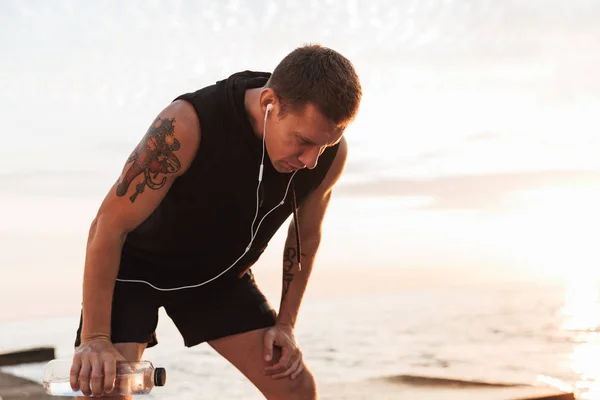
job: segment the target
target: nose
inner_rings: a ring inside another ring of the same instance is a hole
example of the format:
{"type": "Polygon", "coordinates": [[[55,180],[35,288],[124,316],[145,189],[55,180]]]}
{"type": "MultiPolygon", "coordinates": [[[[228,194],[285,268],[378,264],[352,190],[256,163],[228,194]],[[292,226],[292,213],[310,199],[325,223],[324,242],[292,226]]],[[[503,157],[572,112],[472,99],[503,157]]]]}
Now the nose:
{"type": "Polygon", "coordinates": [[[315,146],[305,151],[298,157],[299,161],[309,169],[314,169],[317,165],[318,159],[321,153],[320,148],[315,146]]]}

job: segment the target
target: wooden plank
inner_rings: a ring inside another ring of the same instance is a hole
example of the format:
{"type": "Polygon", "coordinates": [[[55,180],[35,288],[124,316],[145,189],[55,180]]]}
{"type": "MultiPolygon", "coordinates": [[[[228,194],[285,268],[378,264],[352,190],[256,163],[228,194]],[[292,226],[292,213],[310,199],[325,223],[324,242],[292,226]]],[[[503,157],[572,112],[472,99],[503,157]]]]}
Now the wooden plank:
{"type": "Polygon", "coordinates": [[[406,378],[402,376],[395,377],[367,379],[354,382],[332,382],[319,385],[319,400],[384,400],[413,399],[458,400],[506,400],[510,399],[531,400],[574,400],[573,395],[560,392],[559,390],[549,387],[537,387],[529,385],[509,385],[481,384],[456,386],[454,380],[449,380],[424,377],[420,379],[406,378]],[[426,384],[430,381],[434,384],[426,384]]]}
{"type": "Polygon", "coordinates": [[[31,380],[16,376],[6,373],[0,372],[0,398],[7,400],[27,399],[30,400],[58,400],[62,399],[64,400],[73,399],[73,397],[57,396],[51,396],[45,393],[42,386],[38,383],[31,380]]]}
{"type": "Polygon", "coordinates": [[[55,349],[52,347],[38,347],[40,348],[35,348],[0,354],[0,366],[6,366],[49,361],[55,358],[55,349]]]}

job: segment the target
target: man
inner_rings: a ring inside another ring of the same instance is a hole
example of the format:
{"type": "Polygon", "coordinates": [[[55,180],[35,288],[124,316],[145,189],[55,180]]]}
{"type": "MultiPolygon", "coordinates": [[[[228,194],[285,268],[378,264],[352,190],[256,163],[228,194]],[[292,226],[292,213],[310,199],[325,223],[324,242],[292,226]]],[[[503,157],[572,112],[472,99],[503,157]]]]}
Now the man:
{"type": "Polygon", "coordinates": [[[181,95],[160,112],[127,161],[121,175],[104,200],[90,228],[84,272],[82,313],[75,343],[76,348],[71,371],[71,388],[96,397],[110,392],[114,386],[116,360],[140,361],[144,349],[158,344],[155,333],[159,307],[164,307],[189,347],[206,342],[244,374],[269,399],[316,399],[315,379],[305,364],[294,336],[294,326],[321,238],[321,226],[333,187],[344,167],[348,148],[342,134],[357,113],[363,91],[352,63],[335,51],[315,44],[297,48],[283,59],[272,73],[244,71],[192,93],[181,95]],[[284,252],[282,294],[278,314],[274,311],[258,288],[250,269],[265,249],[270,239],[292,213],[284,252]]]}

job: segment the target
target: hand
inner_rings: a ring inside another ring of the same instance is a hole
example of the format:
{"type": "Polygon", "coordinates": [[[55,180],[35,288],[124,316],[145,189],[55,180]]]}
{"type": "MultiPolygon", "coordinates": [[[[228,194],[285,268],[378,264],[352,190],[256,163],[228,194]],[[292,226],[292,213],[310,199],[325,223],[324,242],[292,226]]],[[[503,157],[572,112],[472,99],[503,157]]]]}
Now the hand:
{"type": "Polygon", "coordinates": [[[75,391],[81,390],[84,395],[88,396],[92,395],[97,397],[112,392],[114,389],[117,368],[116,367],[117,361],[125,361],[125,359],[108,338],[103,337],[90,339],[81,343],[74,355],[73,362],[70,372],[70,382],[71,388],[75,391]]]}
{"type": "Polygon", "coordinates": [[[302,358],[302,353],[297,344],[294,335],[292,326],[276,325],[265,332],[264,339],[264,358],[268,365],[264,368],[265,375],[269,375],[274,379],[280,379],[289,376],[291,380],[297,378],[305,367],[302,358]],[[274,353],[281,353],[278,360],[274,357],[274,353]]]}

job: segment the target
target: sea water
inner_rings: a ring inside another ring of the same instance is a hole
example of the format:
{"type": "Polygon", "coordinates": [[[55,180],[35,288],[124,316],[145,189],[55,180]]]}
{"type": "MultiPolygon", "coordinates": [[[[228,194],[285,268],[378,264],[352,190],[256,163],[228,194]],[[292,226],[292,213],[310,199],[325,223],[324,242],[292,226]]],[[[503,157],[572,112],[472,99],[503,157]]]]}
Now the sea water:
{"type": "MultiPolygon", "coordinates": [[[[574,324],[576,320],[585,320],[585,313],[595,313],[595,303],[574,311],[569,303],[571,290],[563,286],[542,286],[535,284],[509,286],[484,286],[413,289],[384,294],[374,294],[307,301],[303,306],[296,333],[307,364],[316,376],[318,383],[358,381],[364,379],[404,374],[512,384],[530,384],[545,378],[549,382],[554,380],[583,388],[582,399],[600,399],[594,389],[598,378],[595,357],[600,348],[596,322],[587,318],[588,329],[574,324]]],[[[263,398],[237,370],[205,344],[189,348],[184,346],[178,332],[162,310],[157,332],[159,345],[146,351],[144,357],[160,364],[170,371],[169,382],[160,392],[160,399],[236,398],[249,400],[263,398]]],[[[14,322],[0,325],[0,350],[18,349],[41,345],[56,345],[58,357],[71,354],[79,316],[68,318],[14,322]]],[[[44,364],[4,367],[3,370],[41,382],[44,364]]]]}

